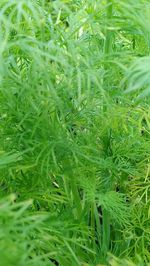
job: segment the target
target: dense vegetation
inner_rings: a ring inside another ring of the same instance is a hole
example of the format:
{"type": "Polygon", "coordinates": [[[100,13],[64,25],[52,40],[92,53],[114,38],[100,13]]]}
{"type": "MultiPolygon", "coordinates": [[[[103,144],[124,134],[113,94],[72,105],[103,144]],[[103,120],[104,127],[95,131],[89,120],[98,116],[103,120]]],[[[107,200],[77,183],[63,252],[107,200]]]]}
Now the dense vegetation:
{"type": "Polygon", "coordinates": [[[100,265],[119,266],[139,266],[150,265],[150,106],[149,102],[150,82],[150,0],[58,0],[54,1],[42,0],[0,0],[0,7],[0,175],[0,266],[96,266],[100,265]]]}

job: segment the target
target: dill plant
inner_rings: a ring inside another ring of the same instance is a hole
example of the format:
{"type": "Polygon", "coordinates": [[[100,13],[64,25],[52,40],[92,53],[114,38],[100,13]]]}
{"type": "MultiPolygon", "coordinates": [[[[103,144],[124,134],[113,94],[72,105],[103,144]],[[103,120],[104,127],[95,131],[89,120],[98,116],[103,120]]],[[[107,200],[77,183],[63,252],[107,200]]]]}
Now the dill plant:
{"type": "Polygon", "coordinates": [[[95,1],[81,1],[11,0],[1,0],[0,5],[0,102],[1,108],[0,145],[0,169],[1,173],[0,190],[0,221],[1,225],[0,236],[0,265],[59,265],[64,266],[89,265],[148,265],[150,260],[149,201],[149,174],[150,170],[149,159],[150,154],[149,145],[150,124],[149,91],[149,1],[145,0],[128,1],[119,0],[95,1]]]}

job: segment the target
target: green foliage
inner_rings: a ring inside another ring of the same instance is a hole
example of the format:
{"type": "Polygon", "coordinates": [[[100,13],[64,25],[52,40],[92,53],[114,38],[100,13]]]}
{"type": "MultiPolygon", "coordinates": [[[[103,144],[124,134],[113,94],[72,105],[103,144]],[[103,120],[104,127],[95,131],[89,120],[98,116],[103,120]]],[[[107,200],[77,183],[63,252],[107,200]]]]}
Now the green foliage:
{"type": "Polygon", "coordinates": [[[57,0],[53,1],[43,0],[0,0],[0,104],[1,108],[0,119],[0,228],[0,265],[12,265],[16,266],[35,265],[87,266],[108,265],[112,266],[131,265],[148,266],[150,262],[150,202],[149,197],[150,183],[149,179],[150,175],[150,127],[149,86],[150,82],[149,73],[149,62],[150,32],[149,25],[150,5],[148,0],[131,0],[77,1],[57,0]]]}
{"type": "Polygon", "coordinates": [[[0,265],[31,265],[47,265],[44,261],[44,256],[39,254],[39,246],[42,239],[41,230],[41,226],[44,219],[44,215],[34,214],[27,214],[26,209],[31,205],[32,201],[28,201],[19,203],[14,203],[15,198],[13,194],[7,198],[2,199],[0,203],[0,223],[1,227],[0,234],[0,248],[1,258],[0,265]]]}

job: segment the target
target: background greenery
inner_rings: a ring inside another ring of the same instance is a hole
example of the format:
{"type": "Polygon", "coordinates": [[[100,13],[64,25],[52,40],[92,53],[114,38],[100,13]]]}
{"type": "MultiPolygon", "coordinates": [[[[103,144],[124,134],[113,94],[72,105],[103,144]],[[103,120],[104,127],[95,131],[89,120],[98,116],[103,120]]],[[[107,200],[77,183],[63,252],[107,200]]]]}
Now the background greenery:
{"type": "Polygon", "coordinates": [[[0,175],[0,266],[8,266],[41,266],[55,265],[64,266],[96,266],[100,265],[119,266],[141,266],[150,264],[150,137],[150,107],[149,103],[150,81],[150,4],[148,0],[75,0],[48,1],[44,0],[0,0],[0,175]]]}

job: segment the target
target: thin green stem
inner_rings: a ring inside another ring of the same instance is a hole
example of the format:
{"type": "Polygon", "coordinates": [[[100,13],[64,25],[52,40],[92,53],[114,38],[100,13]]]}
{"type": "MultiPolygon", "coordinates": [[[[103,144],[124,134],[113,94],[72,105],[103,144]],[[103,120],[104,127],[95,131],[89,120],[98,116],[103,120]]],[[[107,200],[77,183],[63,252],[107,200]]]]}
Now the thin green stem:
{"type": "Polygon", "coordinates": [[[107,0],[107,6],[106,15],[107,25],[108,23],[106,33],[106,38],[104,47],[104,51],[106,55],[110,53],[112,48],[112,34],[108,28],[109,22],[112,18],[113,14],[113,7],[112,2],[111,0],[107,0]]]}
{"type": "Polygon", "coordinates": [[[110,219],[108,211],[103,208],[102,212],[103,218],[102,228],[103,232],[102,243],[102,252],[104,257],[106,256],[108,251],[109,251],[110,241],[110,219]]]}
{"type": "Polygon", "coordinates": [[[81,217],[82,211],[81,199],[79,193],[76,181],[74,177],[72,176],[71,184],[71,188],[73,195],[74,201],[76,206],[77,214],[77,218],[79,219],[81,217]]]}
{"type": "Polygon", "coordinates": [[[102,230],[100,222],[100,219],[98,211],[96,204],[95,205],[94,207],[95,217],[96,230],[97,234],[97,239],[99,246],[100,249],[101,247],[101,241],[102,239],[101,238],[102,230]]]}
{"type": "Polygon", "coordinates": [[[91,231],[93,239],[93,249],[95,249],[95,220],[94,211],[95,207],[94,209],[94,203],[92,203],[91,206],[91,231]]]}

